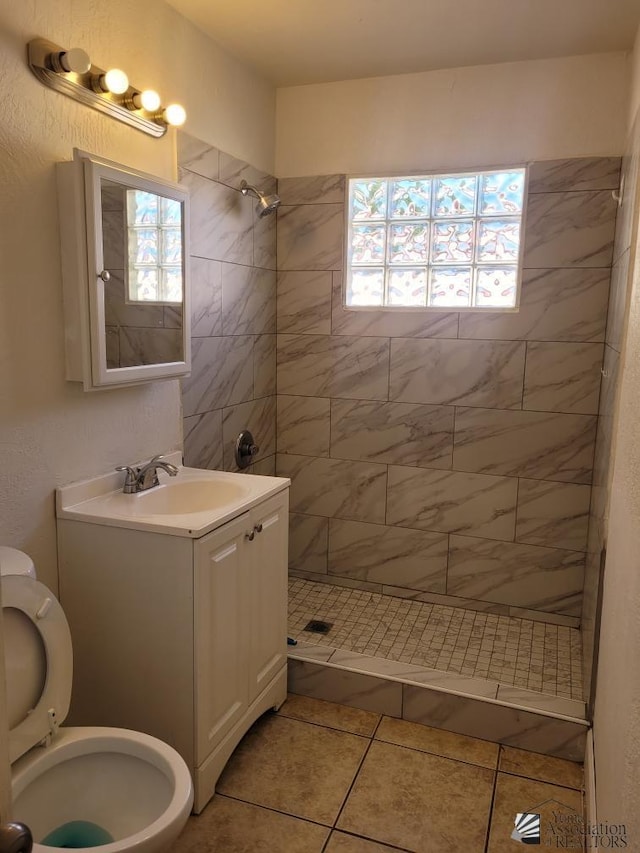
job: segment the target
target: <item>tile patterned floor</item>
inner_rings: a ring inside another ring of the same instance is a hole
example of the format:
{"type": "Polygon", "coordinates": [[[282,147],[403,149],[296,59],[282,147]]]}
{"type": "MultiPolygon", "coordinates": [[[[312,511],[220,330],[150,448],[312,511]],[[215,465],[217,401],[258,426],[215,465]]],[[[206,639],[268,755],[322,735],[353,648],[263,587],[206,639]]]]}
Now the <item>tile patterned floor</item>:
{"type": "Polygon", "coordinates": [[[292,637],[312,643],[478,678],[570,699],[583,700],[581,645],[580,633],[577,629],[452,607],[406,600],[390,596],[292,578],[289,584],[289,633],[292,637]],[[304,627],[312,618],[332,622],[333,626],[327,635],[304,632],[304,627]]]}
{"type": "MultiPolygon", "coordinates": [[[[562,820],[563,828],[582,818],[582,769],[580,765],[324,701],[291,695],[277,714],[269,712],[256,722],[233,754],[218,783],[216,795],[200,815],[191,817],[171,853],[382,853],[386,851],[492,853],[511,852],[515,846],[511,837],[517,812],[532,811],[541,812],[544,844],[556,820],[562,820]]],[[[581,850],[578,843],[567,846],[581,850]]]]}

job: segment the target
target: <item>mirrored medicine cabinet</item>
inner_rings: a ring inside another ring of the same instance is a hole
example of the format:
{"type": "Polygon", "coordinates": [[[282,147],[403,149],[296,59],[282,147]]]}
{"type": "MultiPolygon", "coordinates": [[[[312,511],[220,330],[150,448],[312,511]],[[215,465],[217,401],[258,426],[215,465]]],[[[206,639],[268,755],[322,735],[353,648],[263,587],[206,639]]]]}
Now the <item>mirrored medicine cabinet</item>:
{"type": "Polygon", "coordinates": [[[85,390],[105,389],[182,376],[190,371],[190,322],[188,274],[188,250],[189,218],[188,195],[183,188],[75,149],[73,162],[59,163],[57,168],[62,254],[65,323],[66,379],[82,382],[85,390]]]}

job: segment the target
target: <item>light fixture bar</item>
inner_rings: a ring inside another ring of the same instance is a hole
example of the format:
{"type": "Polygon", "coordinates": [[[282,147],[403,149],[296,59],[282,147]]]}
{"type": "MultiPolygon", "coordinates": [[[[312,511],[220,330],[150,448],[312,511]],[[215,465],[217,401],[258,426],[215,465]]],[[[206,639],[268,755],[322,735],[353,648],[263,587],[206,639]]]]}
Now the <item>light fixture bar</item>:
{"type": "Polygon", "coordinates": [[[133,111],[124,104],[127,96],[131,99],[137,92],[132,86],[124,96],[115,96],[108,92],[96,92],[93,88],[93,81],[107,73],[93,64],[87,73],[79,73],[53,70],[50,57],[66,53],[65,49],[44,39],[38,38],[28,42],[28,63],[35,76],[43,83],[53,89],[148,134],[157,138],[161,137],[167,132],[167,125],[164,121],[159,122],[152,117],[147,118],[139,112],[133,111]]]}

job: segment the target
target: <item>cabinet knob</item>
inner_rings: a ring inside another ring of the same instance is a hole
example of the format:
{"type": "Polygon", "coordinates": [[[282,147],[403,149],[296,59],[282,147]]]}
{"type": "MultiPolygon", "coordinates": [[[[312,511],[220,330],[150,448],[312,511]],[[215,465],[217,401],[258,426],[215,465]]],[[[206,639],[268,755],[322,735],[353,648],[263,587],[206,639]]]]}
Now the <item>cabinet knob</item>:
{"type": "Polygon", "coordinates": [[[245,539],[250,540],[248,541],[253,541],[255,537],[255,529],[249,533],[245,533],[245,539]]]}
{"type": "Polygon", "coordinates": [[[263,530],[263,525],[260,523],[254,526],[254,531],[257,533],[261,533],[263,530]]]}
{"type": "Polygon", "coordinates": [[[109,271],[105,269],[103,269],[98,275],[98,276],[104,283],[108,283],[111,279],[111,275],[109,271]]]}

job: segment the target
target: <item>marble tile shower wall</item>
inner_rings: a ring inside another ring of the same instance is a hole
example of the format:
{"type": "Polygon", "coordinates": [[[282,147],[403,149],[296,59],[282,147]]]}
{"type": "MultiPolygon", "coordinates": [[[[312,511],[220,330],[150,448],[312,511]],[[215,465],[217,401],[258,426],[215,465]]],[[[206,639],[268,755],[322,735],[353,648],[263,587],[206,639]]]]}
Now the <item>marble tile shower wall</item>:
{"type": "Polygon", "coordinates": [[[276,191],[276,178],[183,133],[178,134],[178,157],[180,181],[190,189],[191,207],[192,374],[183,383],[184,448],[185,464],[200,468],[235,470],[234,448],[237,435],[244,428],[250,429],[260,450],[248,472],[275,474],[276,424],[276,224],[274,216],[259,219],[255,211],[255,199],[243,197],[238,188],[243,179],[269,193],[276,191]]]}
{"type": "Polygon", "coordinates": [[[622,162],[621,186],[625,189],[616,222],[610,299],[605,339],[604,364],[595,454],[581,625],[584,651],[583,657],[585,696],[589,699],[596,638],[602,563],[601,555],[606,544],[612,445],[621,356],[628,316],[628,293],[630,289],[634,263],[634,223],[637,219],[638,189],[640,174],[640,116],[631,131],[622,162]]]}
{"type": "Polygon", "coordinates": [[[611,190],[619,186],[620,160],[614,157],[534,163],[530,171],[521,304],[519,313],[435,313],[346,310],[342,303],[345,178],[339,175],[279,180],[277,315],[277,474],[291,477],[290,570],[293,575],[396,595],[575,625],[580,617],[600,382],[603,359],[616,210],[611,190]]]}

